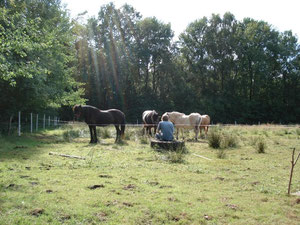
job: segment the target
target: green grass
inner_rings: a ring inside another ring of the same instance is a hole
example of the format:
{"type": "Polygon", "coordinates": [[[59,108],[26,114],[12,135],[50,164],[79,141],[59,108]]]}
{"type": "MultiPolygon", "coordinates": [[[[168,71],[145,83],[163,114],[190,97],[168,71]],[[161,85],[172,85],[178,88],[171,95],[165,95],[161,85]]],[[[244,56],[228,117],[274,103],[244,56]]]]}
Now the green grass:
{"type": "MultiPolygon", "coordinates": [[[[217,149],[210,148],[206,139],[196,142],[185,142],[188,153],[178,160],[176,155],[156,151],[150,148],[150,143],[141,137],[139,128],[127,128],[126,140],[121,144],[114,144],[115,132],[113,127],[99,134],[100,144],[89,144],[89,130],[85,127],[63,128],[31,135],[25,134],[21,137],[0,137],[0,224],[152,224],[300,224],[300,210],[299,197],[286,195],[289,177],[292,148],[300,152],[300,141],[299,128],[295,127],[290,128],[261,126],[245,126],[225,127],[220,130],[237,138],[239,144],[233,148],[222,148],[226,153],[226,158],[218,158],[217,149]],[[265,154],[258,154],[254,146],[261,136],[268,147],[265,154]],[[69,158],[48,154],[54,152],[85,157],[85,160],[69,158]],[[213,160],[207,160],[194,155],[204,156],[213,160]]],[[[292,188],[292,192],[300,191],[300,162],[295,167],[292,188]]],[[[186,133],[193,138],[193,131],[186,133]]]]}

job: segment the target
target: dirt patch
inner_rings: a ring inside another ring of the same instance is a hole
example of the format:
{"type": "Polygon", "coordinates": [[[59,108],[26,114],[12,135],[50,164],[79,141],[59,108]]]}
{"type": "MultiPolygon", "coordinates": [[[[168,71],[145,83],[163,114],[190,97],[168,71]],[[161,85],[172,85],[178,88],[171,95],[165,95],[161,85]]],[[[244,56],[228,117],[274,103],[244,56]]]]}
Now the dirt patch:
{"type": "Polygon", "coordinates": [[[254,186],[260,184],[260,182],[258,181],[254,181],[256,182],[252,182],[251,185],[254,186]]]}
{"type": "Polygon", "coordinates": [[[213,218],[213,217],[208,215],[204,215],[204,219],[207,220],[212,220],[213,218]]]}
{"type": "Polygon", "coordinates": [[[233,204],[226,204],[227,207],[235,211],[239,209],[239,207],[237,205],[233,204]]]}
{"type": "Polygon", "coordinates": [[[147,182],[148,184],[152,186],[156,186],[159,185],[159,182],[153,181],[149,181],[151,182],[147,182]]]}
{"type": "Polygon", "coordinates": [[[15,146],[14,149],[24,149],[29,147],[26,146],[21,146],[23,145],[19,146],[15,146]]]}
{"type": "Polygon", "coordinates": [[[135,205],[133,203],[125,202],[123,202],[123,205],[129,207],[133,207],[135,205]]]}
{"type": "Polygon", "coordinates": [[[122,188],[125,190],[132,190],[136,188],[136,186],[132,184],[129,184],[125,186],[122,188]]]}
{"type": "Polygon", "coordinates": [[[94,185],[87,187],[92,190],[99,188],[103,188],[106,187],[102,184],[98,185],[94,185]]]}
{"type": "Polygon", "coordinates": [[[99,175],[100,178],[114,178],[112,176],[104,174],[99,175]]]}
{"type": "Polygon", "coordinates": [[[98,212],[100,213],[96,213],[95,215],[101,222],[105,222],[107,219],[108,214],[104,212],[98,212]]]}
{"type": "Polygon", "coordinates": [[[44,209],[38,208],[35,209],[29,212],[29,214],[35,216],[39,216],[43,214],[44,213],[44,209]]]}
{"type": "Polygon", "coordinates": [[[9,184],[6,188],[6,189],[15,190],[19,189],[23,186],[22,185],[18,185],[13,183],[11,184],[9,184]]]}

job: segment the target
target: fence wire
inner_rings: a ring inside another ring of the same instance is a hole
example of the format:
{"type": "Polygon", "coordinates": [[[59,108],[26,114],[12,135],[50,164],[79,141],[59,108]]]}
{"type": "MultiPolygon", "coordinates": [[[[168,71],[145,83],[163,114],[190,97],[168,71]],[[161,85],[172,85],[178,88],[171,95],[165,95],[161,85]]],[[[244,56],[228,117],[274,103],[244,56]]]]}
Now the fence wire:
{"type": "MultiPolygon", "coordinates": [[[[43,129],[51,129],[62,126],[88,126],[86,125],[95,126],[117,126],[124,125],[127,127],[137,127],[141,128],[146,127],[156,126],[158,124],[150,124],[136,123],[114,124],[109,123],[105,124],[87,124],[84,122],[74,120],[70,121],[65,120],[60,120],[59,117],[51,115],[51,116],[45,114],[29,113],[23,113],[19,112],[18,115],[14,115],[13,120],[9,122],[0,122],[0,133],[13,134],[17,133],[20,137],[22,133],[29,133],[37,132],[43,129]]],[[[216,124],[204,125],[200,125],[200,128],[209,127],[226,127],[247,126],[252,127],[259,126],[263,126],[266,128],[300,128],[299,124],[292,125],[270,124],[260,124],[260,121],[256,124],[237,124],[236,122],[233,124],[221,124],[223,123],[216,124]]],[[[182,128],[186,127],[193,128],[195,127],[190,125],[184,124],[176,124],[174,128],[182,128]]]]}

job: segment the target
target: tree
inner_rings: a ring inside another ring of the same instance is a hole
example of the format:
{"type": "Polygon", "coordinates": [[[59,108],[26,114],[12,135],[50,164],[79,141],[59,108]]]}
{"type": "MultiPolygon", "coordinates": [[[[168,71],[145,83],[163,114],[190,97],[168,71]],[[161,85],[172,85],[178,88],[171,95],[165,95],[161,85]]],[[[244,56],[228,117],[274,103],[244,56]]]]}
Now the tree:
{"type": "Polygon", "coordinates": [[[83,91],[73,77],[75,61],[74,54],[74,42],[69,19],[66,13],[60,6],[60,1],[56,0],[52,0],[44,1],[36,0],[16,1],[8,0],[0,5],[0,42],[1,46],[0,51],[0,85],[2,96],[0,103],[3,115],[8,115],[18,110],[27,111],[31,111],[44,110],[48,108],[57,108],[63,105],[73,105],[84,101],[81,97],[83,91]]]}

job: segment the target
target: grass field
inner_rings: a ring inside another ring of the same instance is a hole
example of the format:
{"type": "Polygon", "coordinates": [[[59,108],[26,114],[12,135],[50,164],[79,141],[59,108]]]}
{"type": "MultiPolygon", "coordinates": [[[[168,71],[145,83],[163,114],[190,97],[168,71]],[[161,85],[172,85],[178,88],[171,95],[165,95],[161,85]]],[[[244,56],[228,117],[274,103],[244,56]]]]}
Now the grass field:
{"type": "MultiPolygon", "coordinates": [[[[221,147],[217,149],[210,147],[207,139],[196,142],[185,142],[188,153],[162,152],[152,149],[148,139],[141,137],[140,128],[127,128],[125,143],[114,144],[114,128],[100,129],[100,143],[93,145],[89,144],[89,134],[86,126],[69,128],[65,127],[55,130],[46,131],[31,135],[25,134],[21,137],[0,137],[0,224],[140,224],[300,224],[300,196],[287,196],[287,192],[290,169],[292,148],[296,148],[296,152],[300,152],[300,126],[286,127],[261,125],[263,126],[240,126],[224,127],[210,133],[216,132],[222,136],[221,147]],[[85,157],[85,160],[49,155],[49,152],[85,157]],[[256,145],[262,141],[264,153],[259,154],[256,145]],[[196,155],[204,156],[212,160],[201,158],[196,155]]],[[[295,167],[292,186],[292,192],[300,191],[300,161],[295,167]]],[[[193,135],[191,132],[186,134],[190,139],[193,135]]]]}

